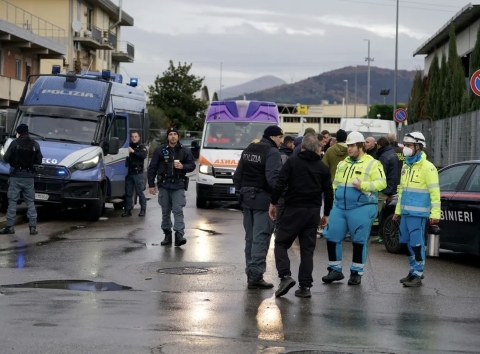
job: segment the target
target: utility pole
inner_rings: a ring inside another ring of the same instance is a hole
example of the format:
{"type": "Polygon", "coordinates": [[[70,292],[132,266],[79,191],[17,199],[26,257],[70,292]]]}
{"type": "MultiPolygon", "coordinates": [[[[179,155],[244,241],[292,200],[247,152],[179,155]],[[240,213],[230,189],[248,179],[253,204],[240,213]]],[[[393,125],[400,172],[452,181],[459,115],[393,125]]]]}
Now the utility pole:
{"type": "Polygon", "coordinates": [[[223,88],[222,82],[222,78],[223,66],[223,62],[221,62],[220,65],[220,88],[219,92],[220,94],[219,101],[223,100],[222,99],[222,86],[223,88]]]}
{"type": "Polygon", "coordinates": [[[348,80],[344,80],[344,81],[346,84],[346,92],[345,96],[346,106],[345,105],[346,109],[346,118],[348,118],[348,100],[349,102],[348,97],[348,80]]]}
{"type": "Polygon", "coordinates": [[[368,42],[368,57],[364,60],[368,62],[367,87],[367,119],[369,114],[370,108],[370,64],[373,60],[374,62],[374,58],[370,58],[370,40],[368,39],[363,40],[368,42]]]}
{"type": "Polygon", "coordinates": [[[399,0],[397,0],[396,19],[396,34],[395,55],[395,63],[394,84],[394,98],[393,96],[394,104],[394,113],[397,108],[397,82],[398,62],[398,37],[399,17],[399,0]]]}
{"type": "Polygon", "coordinates": [[[355,77],[355,95],[354,102],[354,118],[358,117],[357,116],[356,113],[357,97],[357,81],[358,69],[358,65],[356,66],[355,77]]]}

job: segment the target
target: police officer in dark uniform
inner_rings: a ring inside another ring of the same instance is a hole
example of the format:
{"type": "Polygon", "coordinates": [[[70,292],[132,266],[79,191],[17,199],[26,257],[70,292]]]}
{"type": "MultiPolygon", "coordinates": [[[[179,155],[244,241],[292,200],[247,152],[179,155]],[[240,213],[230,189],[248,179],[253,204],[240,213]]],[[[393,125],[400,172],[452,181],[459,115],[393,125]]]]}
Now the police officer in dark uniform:
{"type": "Polygon", "coordinates": [[[274,284],[265,282],[263,275],[266,270],[266,259],[271,238],[274,228],[274,223],[269,217],[268,213],[270,202],[270,197],[282,166],[281,155],[278,149],[282,141],[283,133],[281,128],[274,125],[266,128],[260,142],[250,145],[243,151],[238,165],[233,177],[233,181],[243,210],[243,222],[246,234],[245,242],[246,271],[249,289],[272,289],[274,284]]]}
{"type": "Polygon", "coordinates": [[[140,134],[134,130],[130,135],[129,155],[126,161],[128,169],[128,173],[125,179],[125,210],[121,217],[132,216],[133,203],[132,198],[134,188],[139,198],[141,210],[139,216],[143,217],[146,213],[146,198],[144,194],[144,180],[143,176],[144,166],[144,162],[147,157],[148,153],[147,149],[144,145],[140,143],[140,134]]]}
{"type": "Polygon", "coordinates": [[[172,229],[171,212],[174,216],[175,246],[179,246],[183,245],[187,242],[184,236],[185,225],[184,221],[183,208],[186,204],[186,197],[185,192],[188,188],[188,184],[189,180],[186,174],[195,170],[196,167],[194,158],[190,150],[179,143],[179,136],[177,128],[169,128],[167,131],[167,137],[168,141],[156,148],[148,169],[148,174],[149,192],[154,195],[156,194],[155,183],[155,177],[157,177],[157,183],[159,191],[159,196],[158,200],[162,210],[162,229],[165,235],[165,239],[161,243],[163,246],[172,244],[172,229]]]}
{"type": "Polygon", "coordinates": [[[38,233],[36,229],[37,225],[37,213],[34,202],[35,198],[34,178],[36,171],[35,165],[41,165],[43,157],[38,143],[29,136],[27,124],[20,124],[17,128],[17,139],[10,144],[3,158],[4,162],[10,164],[10,171],[9,186],[7,194],[9,202],[6,218],[7,218],[6,227],[0,231],[0,234],[15,234],[14,225],[17,207],[17,203],[20,198],[21,193],[27,206],[27,216],[29,220],[30,231],[30,235],[35,235],[38,233]]]}

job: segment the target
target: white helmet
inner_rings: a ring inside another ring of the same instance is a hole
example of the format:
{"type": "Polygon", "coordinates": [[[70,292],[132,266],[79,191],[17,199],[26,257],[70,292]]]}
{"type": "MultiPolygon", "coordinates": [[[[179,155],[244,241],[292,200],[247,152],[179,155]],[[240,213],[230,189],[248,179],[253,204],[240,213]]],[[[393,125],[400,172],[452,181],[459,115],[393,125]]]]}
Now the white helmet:
{"type": "Polygon", "coordinates": [[[346,140],[346,144],[353,144],[361,142],[363,143],[365,142],[365,138],[364,137],[360,132],[354,132],[356,131],[352,132],[348,135],[346,140]]]}
{"type": "Polygon", "coordinates": [[[412,133],[408,133],[404,136],[403,141],[404,144],[408,143],[421,144],[423,148],[426,148],[426,140],[424,136],[421,132],[410,132],[412,133]]]}

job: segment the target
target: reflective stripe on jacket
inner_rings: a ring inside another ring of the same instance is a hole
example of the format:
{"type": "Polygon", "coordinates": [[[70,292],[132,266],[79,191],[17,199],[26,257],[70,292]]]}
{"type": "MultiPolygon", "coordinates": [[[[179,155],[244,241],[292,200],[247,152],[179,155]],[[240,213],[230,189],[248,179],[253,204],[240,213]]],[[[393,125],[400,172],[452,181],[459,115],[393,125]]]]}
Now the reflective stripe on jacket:
{"type": "Polygon", "coordinates": [[[404,164],[402,168],[398,202],[396,206],[395,214],[397,214],[436,219],[440,219],[441,211],[439,180],[438,172],[434,165],[426,159],[426,155],[421,151],[422,156],[420,160],[411,166],[404,164]]]}
{"type": "Polygon", "coordinates": [[[378,192],[386,188],[387,184],[383,167],[381,163],[369,155],[365,153],[361,158],[355,161],[348,157],[338,164],[333,183],[333,187],[335,192],[335,205],[341,209],[354,209],[369,204],[378,204],[378,192]],[[352,183],[357,177],[361,182],[361,191],[354,188],[352,183]]]}

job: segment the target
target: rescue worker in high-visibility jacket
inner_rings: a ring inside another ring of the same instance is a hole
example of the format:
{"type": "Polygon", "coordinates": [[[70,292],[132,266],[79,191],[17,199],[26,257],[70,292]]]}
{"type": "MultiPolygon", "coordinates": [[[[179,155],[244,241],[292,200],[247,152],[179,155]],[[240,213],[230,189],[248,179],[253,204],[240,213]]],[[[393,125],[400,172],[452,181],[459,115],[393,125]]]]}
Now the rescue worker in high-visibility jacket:
{"type": "Polygon", "coordinates": [[[425,235],[429,218],[431,224],[438,224],[441,214],[441,204],[438,172],[435,166],[427,160],[426,155],[422,150],[427,146],[424,135],[419,132],[413,132],[405,135],[403,142],[404,146],[403,152],[406,158],[402,169],[398,201],[393,219],[397,221],[400,217],[400,243],[408,245],[409,255],[410,273],[399,281],[406,287],[416,287],[421,286],[425,264],[425,235]]]}
{"type": "Polygon", "coordinates": [[[324,236],[327,241],[328,257],[328,274],[321,279],[326,283],[342,280],[344,276],[342,272],[342,242],[349,231],[353,247],[353,257],[350,269],[351,274],[347,284],[352,285],[359,285],[363,276],[368,250],[368,241],[372,225],[377,217],[378,211],[378,192],[386,188],[387,184],[386,178],[382,164],[366,153],[364,136],[358,132],[351,132],[346,139],[348,157],[338,164],[333,183],[335,194],[334,205],[330,215],[329,222],[324,231],[324,236]]]}

